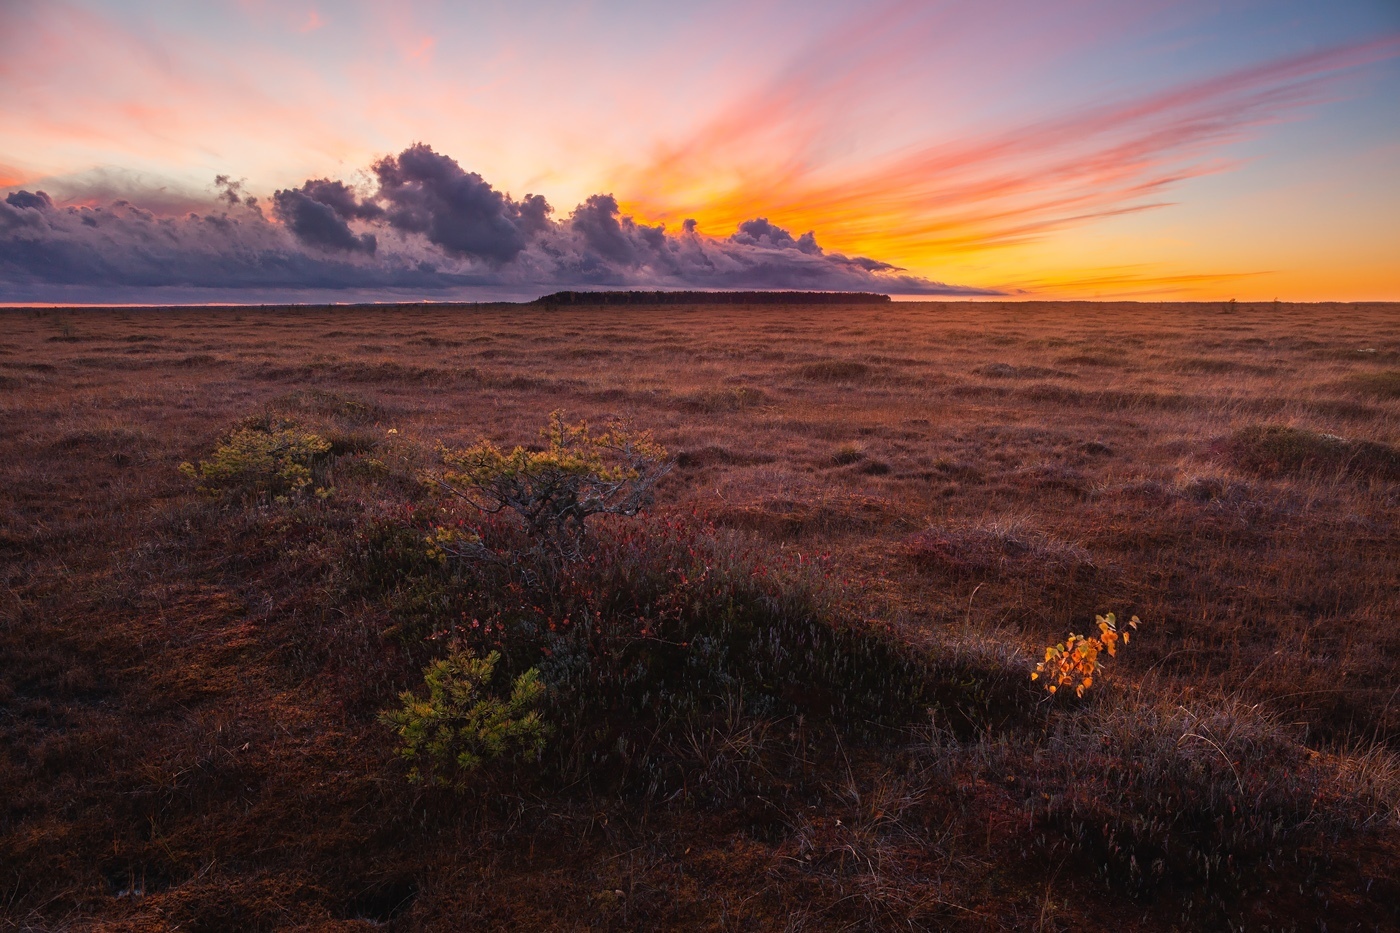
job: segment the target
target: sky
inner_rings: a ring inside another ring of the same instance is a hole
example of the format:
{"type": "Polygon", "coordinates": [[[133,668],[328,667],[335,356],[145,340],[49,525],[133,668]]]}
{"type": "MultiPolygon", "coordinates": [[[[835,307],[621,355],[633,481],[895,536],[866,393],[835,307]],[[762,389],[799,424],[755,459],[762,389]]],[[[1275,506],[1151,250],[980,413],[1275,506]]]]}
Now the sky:
{"type": "Polygon", "coordinates": [[[1395,0],[984,0],[976,3],[717,0],[663,3],[261,0],[0,0],[0,303],[523,299],[563,288],[802,288],[877,291],[908,297],[1286,301],[1400,301],[1400,3],[1395,0]]]}

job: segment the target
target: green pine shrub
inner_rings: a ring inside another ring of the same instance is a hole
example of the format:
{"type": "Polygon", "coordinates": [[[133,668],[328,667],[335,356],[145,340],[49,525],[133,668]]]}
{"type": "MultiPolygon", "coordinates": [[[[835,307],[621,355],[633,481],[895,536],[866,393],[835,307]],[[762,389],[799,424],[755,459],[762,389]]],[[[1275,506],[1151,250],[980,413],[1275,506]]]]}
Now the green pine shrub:
{"type": "Polygon", "coordinates": [[[181,473],[199,482],[201,490],[214,494],[231,493],[251,497],[267,497],[278,499],[313,491],[319,496],[329,495],[330,490],[315,485],[314,471],[331,451],[333,445],[322,436],[304,429],[294,421],[267,417],[249,420],[234,430],[217,446],[208,459],[200,461],[198,466],[188,462],[180,465],[181,473]]]}
{"type": "Polygon", "coordinates": [[[382,720],[395,729],[402,743],[398,753],[412,764],[409,781],[459,787],[482,766],[498,760],[535,761],[544,748],[550,731],[537,708],[546,692],[537,668],[526,670],[511,680],[509,694],[503,697],[490,692],[500,653],[494,651],[482,659],[469,650],[455,649],[446,657],[430,663],[423,673],[429,696],[422,698],[409,690],[401,694],[402,707],[383,713],[382,720]]]}

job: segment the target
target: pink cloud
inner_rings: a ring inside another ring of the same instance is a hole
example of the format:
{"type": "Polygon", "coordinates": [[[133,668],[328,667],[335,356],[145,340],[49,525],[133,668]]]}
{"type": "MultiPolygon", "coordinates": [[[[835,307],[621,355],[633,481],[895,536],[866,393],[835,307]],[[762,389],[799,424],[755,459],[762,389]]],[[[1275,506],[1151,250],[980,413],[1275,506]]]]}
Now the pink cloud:
{"type": "Polygon", "coordinates": [[[298,29],[299,32],[305,34],[315,31],[323,27],[326,23],[315,7],[309,9],[305,19],[302,24],[298,29]]]}
{"type": "MultiPolygon", "coordinates": [[[[797,229],[821,228],[839,245],[950,252],[974,251],[1036,239],[1058,229],[1098,218],[1159,207],[1163,193],[1186,180],[1231,169],[1240,163],[1221,154],[1223,149],[1337,91],[1336,81],[1344,72],[1400,55],[1400,35],[1293,56],[1111,102],[1068,110],[1047,118],[920,145],[853,163],[823,157],[813,142],[830,131],[828,100],[840,95],[828,74],[810,65],[741,101],[695,133],[659,150],[651,162],[625,173],[624,204],[641,215],[666,220],[693,214],[709,227],[728,228],[759,211],[797,229]],[[684,202],[703,191],[704,203],[684,202]]],[[[873,56],[868,48],[844,53],[836,43],[828,55],[860,61],[860,81],[871,95],[903,62],[899,55],[873,56]]],[[[859,44],[863,36],[842,37],[859,44]]]]}

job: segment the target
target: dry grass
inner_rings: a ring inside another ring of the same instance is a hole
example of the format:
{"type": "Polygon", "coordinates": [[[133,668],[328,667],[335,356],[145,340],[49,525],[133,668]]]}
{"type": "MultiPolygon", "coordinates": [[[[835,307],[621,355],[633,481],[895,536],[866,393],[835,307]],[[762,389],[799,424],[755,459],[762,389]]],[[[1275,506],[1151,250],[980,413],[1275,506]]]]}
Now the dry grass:
{"type": "Polygon", "coordinates": [[[42,929],[446,929],[1223,928],[1398,929],[1400,652],[1399,308],[1385,305],[1262,307],[902,303],[879,307],[241,309],[0,311],[0,926],[42,929]],[[390,638],[384,602],[341,581],[335,509],[308,523],[287,510],[226,508],[196,493],[177,465],[202,458],[233,423],[269,409],[294,417],[330,438],[336,501],[390,521],[436,444],[527,443],[553,408],[595,421],[628,417],[678,455],[659,492],[663,512],[698,512],[783,559],[821,555],[887,628],[936,661],[931,734],[855,741],[803,720],[725,716],[668,738],[682,777],[653,796],[508,788],[490,800],[441,798],[404,786],[377,714],[416,668],[390,638]],[[1145,620],[1102,692],[1082,704],[1042,705],[1024,678],[1041,648],[1108,611],[1145,620]]]}

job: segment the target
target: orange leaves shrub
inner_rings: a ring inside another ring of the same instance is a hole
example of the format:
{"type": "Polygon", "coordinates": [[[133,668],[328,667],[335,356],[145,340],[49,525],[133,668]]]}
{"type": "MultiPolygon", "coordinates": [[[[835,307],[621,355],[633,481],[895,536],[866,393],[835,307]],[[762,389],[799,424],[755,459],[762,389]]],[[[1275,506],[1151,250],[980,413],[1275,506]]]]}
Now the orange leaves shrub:
{"type": "MultiPolygon", "coordinates": [[[[1118,643],[1128,644],[1131,632],[1118,630],[1116,617],[1114,613],[1095,617],[1100,631],[1094,638],[1071,633],[1065,642],[1045,648],[1045,658],[1030,676],[1032,680],[1045,680],[1046,691],[1053,695],[1060,687],[1074,686],[1077,697],[1081,697],[1093,685],[1095,676],[1102,670],[1101,654],[1107,653],[1111,657],[1116,656],[1118,643]]],[[[1128,628],[1137,629],[1140,620],[1134,615],[1128,623],[1128,628]]]]}

